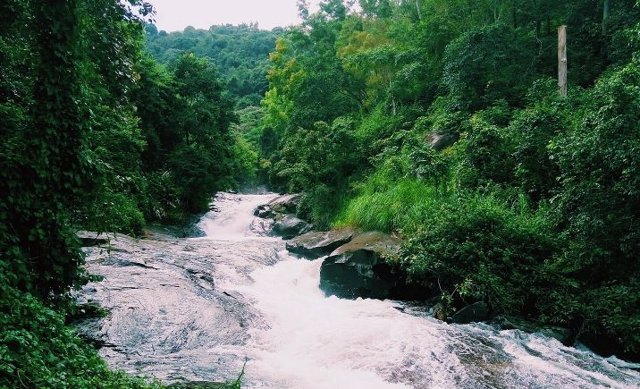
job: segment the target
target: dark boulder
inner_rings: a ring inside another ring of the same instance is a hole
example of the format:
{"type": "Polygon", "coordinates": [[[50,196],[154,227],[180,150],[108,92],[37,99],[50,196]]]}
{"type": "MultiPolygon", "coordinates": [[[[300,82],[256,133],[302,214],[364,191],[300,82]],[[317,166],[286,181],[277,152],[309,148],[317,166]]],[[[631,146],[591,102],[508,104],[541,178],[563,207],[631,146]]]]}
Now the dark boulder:
{"type": "Polygon", "coordinates": [[[357,236],[350,242],[341,246],[331,253],[323,262],[320,274],[320,288],[328,295],[334,295],[344,298],[377,298],[382,299],[392,297],[394,288],[398,286],[398,278],[392,272],[391,267],[383,258],[396,254],[400,246],[400,240],[389,235],[379,232],[368,232],[357,236]]]}
{"type": "Polygon", "coordinates": [[[264,204],[257,207],[254,211],[254,216],[256,216],[262,218],[274,218],[276,215],[275,211],[272,210],[268,204],[264,204]]]}
{"type": "Polygon", "coordinates": [[[354,231],[350,229],[343,229],[341,230],[335,230],[324,232],[309,232],[297,237],[286,243],[286,249],[292,253],[300,255],[310,259],[315,259],[329,254],[339,247],[351,241],[354,235],[354,231]]]}
{"type": "Polygon", "coordinates": [[[466,324],[474,322],[479,322],[484,321],[488,319],[490,311],[488,306],[484,301],[480,301],[469,305],[463,308],[458,311],[451,317],[450,321],[453,323],[462,324],[466,324]]]}
{"type": "Polygon", "coordinates": [[[273,230],[272,230],[274,234],[280,236],[284,239],[290,239],[303,234],[311,230],[312,226],[308,223],[298,218],[294,215],[290,214],[285,214],[287,215],[282,215],[277,218],[273,226],[273,230]]]}

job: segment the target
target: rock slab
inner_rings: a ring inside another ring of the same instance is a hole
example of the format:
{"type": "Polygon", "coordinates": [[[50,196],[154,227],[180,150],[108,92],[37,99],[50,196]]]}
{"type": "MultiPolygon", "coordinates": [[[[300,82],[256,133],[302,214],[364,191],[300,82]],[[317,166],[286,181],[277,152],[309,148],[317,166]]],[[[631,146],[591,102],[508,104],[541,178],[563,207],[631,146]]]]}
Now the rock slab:
{"type": "Polygon", "coordinates": [[[280,236],[284,239],[290,239],[308,232],[312,229],[312,226],[308,223],[292,214],[285,214],[277,217],[272,230],[274,234],[280,236]]]}
{"type": "Polygon", "coordinates": [[[321,267],[320,278],[320,287],[326,294],[344,298],[377,298],[382,299],[390,297],[393,293],[393,289],[397,286],[396,277],[392,277],[390,266],[383,259],[398,252],[400,245],[400,240],[389,235],[379,232],[367,232],[357,236],[348,243],[341,246],[332,252],[324,261],[321,267]]]}
{"type": "Polygon", "coordinates": [[[309,259],[316,259],[329,254],[339,247],[351,241],[355,233],[352,229],[342,229],[323,232],[317,232],[315,231],[306,233],[295,238],[286,243],[286,247],[289,252],[302,256],[309,259]]]}

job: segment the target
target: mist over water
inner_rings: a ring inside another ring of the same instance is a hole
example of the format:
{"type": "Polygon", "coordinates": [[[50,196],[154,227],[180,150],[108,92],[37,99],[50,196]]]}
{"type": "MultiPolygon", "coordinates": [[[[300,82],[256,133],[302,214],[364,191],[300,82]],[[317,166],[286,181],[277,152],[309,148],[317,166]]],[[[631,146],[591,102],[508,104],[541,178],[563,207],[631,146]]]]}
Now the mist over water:
{"type": "Polygon", "coordinates": [[[223,193],[217,196],[213,210],[203,217],[198,226],[208,235],[202,238],[131,242],[123,238],[117,251],[106,260],[99,252],[88,252],[89,271],[105,275],[105,281],[89,284],[85,292],[111,311],[101,326],[102,335],[112,346],[101,351],[110,364],[133,373],[151,375],[166,381],[217,381],[235,379],[246,361],[244,388],[307,389],[368,388],[639,388],[640,382],[639,365],[624,365],[616,359],[604,359],[588,351],[565,347],[557,341],[537,334],[530,335],[517,330],[499,331],[485,324],[449,325],[419,313],[408,314],[412,309],[400,302],[365,299],[347,300],[325,296],[318,287],[321,259],[310,261],[286,253],[282,239],[268,236],[269,223],[253,216],[254,208],[273,199],[277,195],[240,195],[223,193]],[[145,264],[141,266],[123,266],[126,261],[145,264]]]}

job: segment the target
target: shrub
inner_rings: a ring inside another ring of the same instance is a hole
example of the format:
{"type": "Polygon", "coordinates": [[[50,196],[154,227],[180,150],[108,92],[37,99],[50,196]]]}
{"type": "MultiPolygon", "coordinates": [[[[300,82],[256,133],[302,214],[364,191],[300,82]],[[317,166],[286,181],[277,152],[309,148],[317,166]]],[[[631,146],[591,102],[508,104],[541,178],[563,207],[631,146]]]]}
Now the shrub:
{"type": "Polygon", "coordinates": [[[515,161],[513,157],[514,139],[506,130],[487,123],[475,115],[471,120],[471,129],[466,133],[462,134],[460,141],[455,145],[454,151],[458,160],[458,164],[455,169],[456,178],[461,188],[474,188],[493,185],[512,186],[515,182],[514,172],[515,166],[515,161]]]}
{"type": "Polygon", "coordinates": [[[441,294],[450,305],[456,305],[463,301],[467,303],[480,300],[486,301],[496,311],[508,313],[532,313],[536,311],[538,292],[550,282],[544,280],[549,276],[544,273],[543,264],[554,255],[557,245],[550,227],[541,213],[535,214],[515,210],[489,196],[482,197],[474,196],[456,198],[436,210],[420,230],[406,241],[399,256],[399,263],[407,272],[412,282],[423,286],[435,294],[441,294]]]}
{"type": "Polygon", "coordinates": [[[445,201],[445,195],[429,184],[416,178],[403,178],[396,175],[407,167],[398,166],[404,164],[399,157],[395,164],[393,159],[387,159],[385,164],[367,179],[360,187],[356,196],[346,203],[345,207],[337,219],[336,225],[349,225],[358,227],[365,230],[376,230],[386,232],[401,231],[405,233],[410,233],[419,229],[421,225],[429,222],[431,214],[439,207],[441,202],[445,201]]]}

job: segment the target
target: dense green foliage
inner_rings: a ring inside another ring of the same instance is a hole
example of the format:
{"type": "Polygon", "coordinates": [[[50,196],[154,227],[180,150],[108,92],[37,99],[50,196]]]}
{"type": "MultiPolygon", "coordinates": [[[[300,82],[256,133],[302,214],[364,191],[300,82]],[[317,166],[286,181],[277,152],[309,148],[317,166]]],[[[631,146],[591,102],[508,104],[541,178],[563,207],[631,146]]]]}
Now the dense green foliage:
{"type": "Polygon", "coordinates": [[[237,186],[245,175],[254,173],[257,159],[245,142],[230,130],[236,118],[213,64],[192,54],[179,56],[168,69],[141,54],[144,38],[143,23],[152,11],[149,5],[137,0],[123,2],[112,0],[10,0],[0,3],[0,194],[0,371],[0,387],[96,388],[146,387],[150,384],[110,371],[92,348],[84,344],[64,321],[72,306],[68,293],[87,279],[76,233],[79,228],[142,234],[146,221],[183,221],[189,214],[205,211],[213,192],[237,186]]]}
{"type": "Polygon", "coordinates": [[[207,30],[201,30],[190,27],[181,32],[174,32],[158,31],[154,25],[147,26],[146,31],[147,42],[146,50],[161,63],[168,65],[172,63],[185,53],[192,53],[200,57],[208,58],[217,68],[229,92],[236,100],[239,107],[257,106],[268,87],[266,76],[268,65],[268,55],[273,49],[276,37],[282,34],[284,30],[277,28],[271,31],[261,30],[254,24],[236,26],[228,25],[212,26],[207,30]]]}
{"type": "Polygon", "coordinates": [[[637,356],[640,351],[639,271],[640,245],[638,206],[640,131],[640,83],[637,57],[640,9],[633,0],[615,2],[590,0],[552,1],[481,1],[461,0],[361,1],[357,12],[341,0],[324,0],[315,15],[302,7],[304,24],[280,37],[270,58],[269,88],[263,101],[261,152],[271,185],[277,188],[304,191],[305,197],[299,211],[321,226],[336,224],[401,233],[407,239],[400,256],[394,259],[412,281],[441,298],[450,311],[477,300],[485,300],[496,313],[520,314],[534,320],[568,326],[585,339],[597,337],[637,356]],[[569,98],[560,97],[554,82],[557,60],[557,27],[566,23],[569,33],[569,98]]]}

